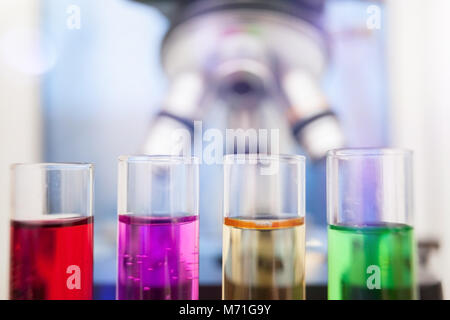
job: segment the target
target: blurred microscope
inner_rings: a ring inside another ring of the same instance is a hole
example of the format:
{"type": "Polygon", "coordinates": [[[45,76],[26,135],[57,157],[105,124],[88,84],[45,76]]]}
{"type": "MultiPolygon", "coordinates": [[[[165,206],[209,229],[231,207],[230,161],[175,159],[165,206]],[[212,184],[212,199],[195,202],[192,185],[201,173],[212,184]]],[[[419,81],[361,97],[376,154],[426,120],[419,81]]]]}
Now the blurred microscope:
{"type": "MultiPolygon", "coordinates": [[[[172,21],[162,46],[162,64],[170,82],[160,113],[153,121],[149,135],[143,150],[146,153],[173,154],[173,142],[170,134],[179,128],[193,131],[193,120],[208,121],[208,114],[222,114],[225,120],[221,127],[232,129],[288,128],[293,137],[313,160],[321,159],[327,150],[343,145],[343,137],[339,124],[320,87],[321,78],[327,64],[327,45],[320,24],[323,2],[315,0],[284,0],[280,1],[260,0],[198,0],[194,1],[147,1],[161,9],[172,21]],[[226,110],[222,112],[213,109],[219,102],[226,110]]],[[[279,144],[280,151],[288,152],[290,148],[279,144]]],[[[262,152],[270,152],[274,150],[258,150],[262,152]]],[[[281,139],[281,144],[288,139],[281,139]]]]}
{"type": "MultiPolygon", "coordinates": [[[[209,128],[219,129],[224,133],[226,129],[239,129],[244,132],[249,129],[277,129],[279,133],[278,141],[264,144],[250,139],[244,139],[245,151],[267,153],[305,153],[313,163],[320,163],[328,150],[344,146],[348,139],[325,95],[322,84],[329,60],[329,41],[326,30],[321,26],[326,0],[134,0],[149,4],[159,9],[171,22],[161,47],[162,66],[169,80],[169,86],[162,102],[159,113],[152,119],[149,132],[140,151],[146,154],[165,154],[184,153],[188,150],[195,154],[203,150],[192,150],[192,141],[184,141],[190,146],[182,145],[174,138],[173,133],[180,129],[190,133],[190,137],[195,138],[195,121],[201,121],[202,129],[209,128]]],[[[220,284],[221,231],[222,203],[221,170],[219,166],[208,165],[201,168],[200,184],[202,191],[200,202],[201,225],[200,262],[201,284],[220,284]]],[[[326,235],[320,233],[311,237],[307,269],[309,284],[326,283],[326,235]],[[314,250],[314,239],[319,239],[319,250],[314,250]]],[[[440,292],[440,284],[432,280],[425,288],[425,296],[436,296],[435,292],[440,292]]],[[[421,265],[425,265],[430,252],[421,246],[420,252],[421,265]]],[[[223,153],[237,152],[225,145],[223,153]]],[[[317,298],[325,298],[321,288],[317,298]]],[[[207,297],[214,299],[214,292],[207,297]]]]}
{"type": "MultiPolygon", "coordinates": [[[[153,1],[143,1],[156,7],[172,21],[161,48],[162,67],[170,80],[159,112],[151,122],[149,132],[141,151],[146,154],[167,154],[186,153],[190,146],[179,145],[179,141],[174,141],[173,134],[177,130],[187,131],[194,138],[194,121],[202,121],[202,127],[219,129],[225,135],[225,129],[238,129],[245,133],[249,129],[276,129],[279,133],[278,140],[263,144],[258,140],[244,139],[244,150],[251,152],[272,153],[305,153],[314,163],[322,160],[327,150],[344,146],[344,136],[338,120],[329,104],[321,87],[322,77],[327,68],[328,48],[325,33],[321,25],[321,18],[324,8],[324,1],[312,0],[229,0],[153,1]]],[[[201,166],[200,185],[202,192],[200,202],[201,225],[200,260],[200,281],[204,284],[218,284],[221,278],[221,220],[222,170],[218,165],[201,166]]],[[[317,260],[317,264],[322,265],[321,280],[326,280],[326,248],[317,260]]],[[[234,150],[224,146],[223,154],[239,151],[233,141],[234,150]]],[[[326,234],[322,239],[326,244],[326,234]]]]}

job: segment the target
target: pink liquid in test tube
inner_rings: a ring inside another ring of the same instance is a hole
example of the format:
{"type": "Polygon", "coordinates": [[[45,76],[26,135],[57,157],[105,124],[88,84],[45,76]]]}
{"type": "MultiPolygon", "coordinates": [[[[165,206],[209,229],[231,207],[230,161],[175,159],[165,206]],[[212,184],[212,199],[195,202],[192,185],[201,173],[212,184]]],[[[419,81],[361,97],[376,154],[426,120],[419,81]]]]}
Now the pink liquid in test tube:
{"type": "Polygon", "coordinates": [[[198,164],[194,159],[172,156],[124,156],[119,158],[118,231],[118,268],[116,297],[120,300],[197,300],[199,296],[199,253],[198,244],[199,230],[198,207],[198,164]]]}
{"type": "Polygon", "coordinates": [[[129,215],[119,215],[119,252],[118,299],[152,299],[163,300],[167,299],[182,300],[194,300],[198,298],[198,216],[186,216],[175,218],[136,217],[129,215]]]}

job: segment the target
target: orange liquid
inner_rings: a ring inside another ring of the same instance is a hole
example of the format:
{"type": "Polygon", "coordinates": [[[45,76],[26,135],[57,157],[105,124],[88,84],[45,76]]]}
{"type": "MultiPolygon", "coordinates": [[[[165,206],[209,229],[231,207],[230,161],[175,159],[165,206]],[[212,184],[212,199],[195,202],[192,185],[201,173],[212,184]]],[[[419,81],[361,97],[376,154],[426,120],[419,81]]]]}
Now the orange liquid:
{"type": "Polygon", "coordinates": [[[250,220],[241,219],[237,218],[232,218],[224,217],[224,224],[227,226],[238,228],[250,229],[265,230],[269,230],[287,228],[303,225],[304,223],[304,218],[302,217],[287,219],[278,220],[272,219],[250,220]]]}

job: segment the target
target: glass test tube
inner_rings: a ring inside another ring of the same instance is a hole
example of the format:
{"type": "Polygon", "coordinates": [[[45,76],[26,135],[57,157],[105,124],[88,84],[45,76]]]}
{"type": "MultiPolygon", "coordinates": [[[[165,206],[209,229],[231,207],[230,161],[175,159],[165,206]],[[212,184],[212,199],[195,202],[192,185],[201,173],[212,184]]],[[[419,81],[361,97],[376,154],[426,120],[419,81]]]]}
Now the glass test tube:
{"type": "Polygon", "coordinates": [[[63,163],[39,163],[37,164],[17,164],[12,166],[12,202],[11,235],[10,290],[10,298],[25,300],[33,299],[46,300],[77,300],[92,299],[93,289],[93,212],[92,208],[93,196],[93,166],[89,164],[63,163]]]}
{"type": "Polygon", "coordinates": [[[237,155],[226,155],[224,161],[224,204],[222,294],[223,299],[305,299],[305,233],[304,216],[305,212],[304,179],[304,156],[292,156],[252,154],[239,154],[237,155]]]}
{"type": "Polygon", "coordinates": [[[198,159],[173,156],[121,156],[119,160],[118,211],[118,267],[117,298],[123,300],[145,300],[149,299],[162,300],[198,300],[199,254],[198,242],[199,234],[198,205],[199,190],[198,173],[198,159]]]}
{"type": "Polygon", "coordinates": [[[412,220],[413,211],[412,204],[412,152],[399,149],[344,149],[329,151],[327,159],[328,251],[328,299],[413,299],[417,298],[415,274],[415,245],[412,220]]]}

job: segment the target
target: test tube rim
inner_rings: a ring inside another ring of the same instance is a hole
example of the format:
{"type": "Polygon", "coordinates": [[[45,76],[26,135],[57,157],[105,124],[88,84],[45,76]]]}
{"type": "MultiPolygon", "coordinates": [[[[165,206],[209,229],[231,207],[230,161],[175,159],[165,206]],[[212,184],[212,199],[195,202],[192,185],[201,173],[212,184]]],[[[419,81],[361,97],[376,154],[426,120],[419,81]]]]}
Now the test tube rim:
{"type": "Polygon", "coordinates": [[[279,154],[272,154],[250,153],[239,153],[237,154],[228,154],[224,155],[224,164],[241,164],[236,160],[264,160],[268,160],[289,163],[305,163],[306,157],[301,155],[279,154]]]}
{"type": "Polygon", "coordinates": [[[412,150],[405,148],[390,148],[386,147],[378,148],[342,148],[329,150],[327,153],[327,158],[340,159],[344,160],[348,158],[367,158],[371,157],[373,158],[391,156],[409,157],[413,155],[414,152],[412,150]]]}
{"type": "Polygon", "coordinates": [[[180,164],[184,164],[188,165],[191,164],[195,165],[199,163],[198,157],[192,156],[167,155],[147,155],[143,154],[141,155],[123,155],[119,156],[119,162],[126,163],[137,163],[141,162],[148,163],[155,163],[157,164],[161,163],[180,164]]]}
{"type": "Polygon", "coordinates": [[[94,164],[85,162],[38,162],[34,163],[30,162],[31,163],[15,163],[11,165],[11,169],[14,170],[17,168],[38,168],[48,170],[90,170],[94,168],[94,164]]]}

